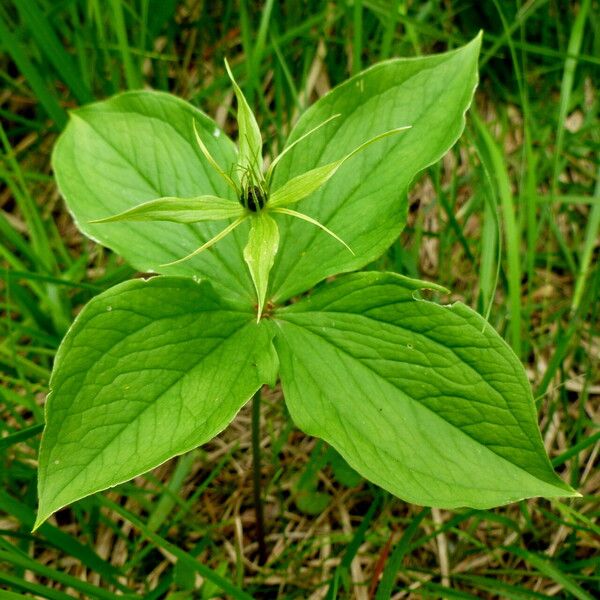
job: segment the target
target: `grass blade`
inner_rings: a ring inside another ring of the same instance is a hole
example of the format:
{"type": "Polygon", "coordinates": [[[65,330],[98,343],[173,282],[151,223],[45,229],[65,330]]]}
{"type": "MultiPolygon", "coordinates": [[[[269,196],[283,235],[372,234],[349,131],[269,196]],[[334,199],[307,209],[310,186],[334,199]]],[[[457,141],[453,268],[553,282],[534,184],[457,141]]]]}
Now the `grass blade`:
{"type": "Polygon", "coordinates": [[[40,51],[45,54],[62,79],[80,103],[89,103],[94,99],[82,76],[75,67],[70,55],[66,51],[58,39],[55,32],[50,25],[50,22],[40,9],[37,0],[30,0],[15,3],[23,22],[27,25],[27,29],[35,40],[40,51]]]}
{"type": "Polygon", "coordinates": [[[113,22],[123,63],[128,90],[138,89],[142,87],[142,82],[140,73],[134,64],[128,41],[128,33],[123,12],[123,2],[120,0],[110,0],[114,22],[113,22]]]}
{"type": "Polygon", "coordinates": [[[4,11],[0,8],[0,39],[4,48],[12,58],[20,72],[28,81],[36,97],[47,113],[62,130],[67,121],[67,114],[60,104],[55,94],[52,93],[38,70],[29,58],[19,41],[10,30],[4,18],[4,11]]]}
{"type": "Polygon", "coordinates": [[[505,549],[533,566],[543,575],[554,581],[579,600],[594,600],[594,597],[588,593],[569,577],[558,567],[556,562],[551,562],[546,558],[532,552],[514,546],[510,546],[505,549]]]}
{"type": "Polygon", "coordinates": [[[214,571],[201,563],[184,551],[153,532],[140,520],[127,510],[115,503],[101,496],[96,497],[100,503],[107,508],[115,512],[128,521],[147,539],[158,547],[162,548],[183,562],[187,566],[216,585],[222,590],[237,600],[253,600],[251,596],[232,584],[214,571]]]}
{"type": "Polygon", "coordinates": [[[413,518],[400,539],[394,548],[385,568],[375,596],[375,600],[387,600],[391,597],[396,576],[401,566],[403,558],[410,550],[410,543],[423,519],[430,514],[431,508],[423,508],[416,517],[413,518]]]}
{"type": "Polygon", "coordinates": [[[495,182],[500,200],[500,204],[504,227],[505,245],[507,257],[507,269],[510,315],[510,337],[511,345],[517,356],[521,357],[521,278],[520,245],[521,235],[515,215],[515,208],[509,175],[503,154],[484,124],[473,110],[472,117],[483,144],[489,165],[487,167],[488,172],[494,175],[495,182]]]}

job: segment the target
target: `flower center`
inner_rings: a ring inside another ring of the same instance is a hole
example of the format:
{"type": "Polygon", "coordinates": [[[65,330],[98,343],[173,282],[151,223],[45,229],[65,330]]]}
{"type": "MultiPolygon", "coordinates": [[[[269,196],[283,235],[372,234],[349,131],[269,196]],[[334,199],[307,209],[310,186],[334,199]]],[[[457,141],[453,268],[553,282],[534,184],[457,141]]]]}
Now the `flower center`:
{"type": "Polygon", "coordinates": [[[267,196],[263,189],[257,185],[251,185],[241,191],[242,193],[240,198],[240,202],[244,207],[253,212],[258,212],[263,209],[267,201],[267,196]]]}

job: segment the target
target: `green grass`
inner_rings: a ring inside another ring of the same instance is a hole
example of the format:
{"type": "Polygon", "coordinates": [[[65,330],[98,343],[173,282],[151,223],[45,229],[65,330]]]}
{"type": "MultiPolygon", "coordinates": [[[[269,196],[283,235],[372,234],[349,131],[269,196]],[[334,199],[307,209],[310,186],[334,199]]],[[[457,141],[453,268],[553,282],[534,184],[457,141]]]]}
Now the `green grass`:
{"type": "Polygon", "coordinates": [[[75,598],[307,598],[316,593],[325,598],[592,598],[600,596],[598,569],[599,338],[600,132],[599,122],[600,26],[596,1],[461,2],[388,0],[224,2],[217,3],[168,0],[2,0],[0,8],[0,312],[0,597],[75,598]],[[58,195],[50,173],[50,151],[71,107],[124,90],[147,86],[176,93],[203,109],[231,131],[231,95],[222,60],[226,55],[268,134],[267,147],[276,153],[299,114],[314,100],[353,73],[383,58],[423,54],[457,46],[484,29],[480,88],[461,143],[414,184],[408,228],[374,266],[437,281],[487,316],[525,362],[535,392],[543,435],[554,465],[584,496],[569,502],[528,501],[489,511],[432,511],[403,503],[356,477],[331,448],[299,433],[291,423],[278,392],[263,394],[262,483],[268,558],[259,566],[252,494],[250,406],[213,442],[112,491],[75,503],[31,534],[36,505],[36,459],[48,380],[58,343],[79,309],[97,293],[136,274],[116,256],[80,236],[58,195]]]}

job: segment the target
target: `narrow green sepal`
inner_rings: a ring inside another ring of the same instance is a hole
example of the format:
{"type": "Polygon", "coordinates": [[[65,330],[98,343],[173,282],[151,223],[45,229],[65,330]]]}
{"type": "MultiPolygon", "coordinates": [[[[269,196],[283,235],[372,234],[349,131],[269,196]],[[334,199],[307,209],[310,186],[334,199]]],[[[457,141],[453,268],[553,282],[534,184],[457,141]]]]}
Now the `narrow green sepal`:
{"type": "Polygon", "coordinates": [[[218,242],[223,239],[236,229],[247,218],[246,214],[238,218],[219,233],[217,234],[191,253],[177,260],[165,264],[160,266],[170,266],[184,262],[203,252],[214,245],[218,242]]]}
{"type": "Polygon", "coordinates": [[[349,245],[340,237],[324,225],[315,219],[305,214],[289,209],[282,207],[277,208],[273,208],[271,212],[287,215],[305,221],[318,227],[337,241],[347,248],[352,255],[355,254],[349,245]]]}
{"type": "Polygon", "coordinates": [[[241,217],[244,213],[243,209],[237,202],[210,195],[206,195],[193,198],[163,197],[143,203],[133,208],[116,215],[90,221],[90,223],[106,223],[122,221],[167,221],[179,223],[189,223],[222,220],[241,217]]]}
{"type": "Polygon", "coordinates": [[[211,154],[199,134],[195,120],[193,120],[192,125],[196,141],[202,153],[212,167],[224,180],[233,190],[236,194],[236,196],[240,196],[240,188],[233,180],[220,166],[211,154]]]}
{"type": "Polygon", "coordinates": [[[255,117],[241,89],[235,80],[227,60],[225,60],[225,66],[229,77],[232,83],[238,104],[237,111],[237,116],[239,136],[238,142],[239,154],[239,167],[242,174],[248,172],[259,175],[262,168],[262,137],[255,117]]]}
{"type": "Polygon", "coordinates": [[[271,194],[269,202],[270,206],[274,207],[278,207],[296,203],[307,197],[327,182],[347,160],[363,150],[373,143],[391,135],[402,132],[411,128],[413,126],[403,126],[405,127],[396,128],[375,136],[357,147],[341,159],[308,171],[291,179],[271,194]]]}
{"type": "Polygon", "coordinates": [[[247,244],[244,250],[244,258],[247,264],[256,289],[258,306],[257,311],[257,320],[260,320],[263,311],[268,285],[268,279],[279,245],[279,231],[275,220],[265,212],[261,212],[251,218],[251,227],[247,244]]]}

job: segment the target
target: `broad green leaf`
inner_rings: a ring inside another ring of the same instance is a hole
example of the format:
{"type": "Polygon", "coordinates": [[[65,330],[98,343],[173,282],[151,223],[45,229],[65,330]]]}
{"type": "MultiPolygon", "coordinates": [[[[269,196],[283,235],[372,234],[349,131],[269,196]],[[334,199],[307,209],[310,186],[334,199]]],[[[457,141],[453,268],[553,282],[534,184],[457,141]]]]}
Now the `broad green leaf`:
{"type": "Polygon", "coordinates": [[[42,440],[39,464],[39,509],[36,527],[56,510],[80,498],[123,482],[209,440],[226,427],[241,407],[263,383],[273,383],[277,366],[271,341],[271,329],[256,323],[254,311],[241,305],[225,302],[213,290],[210,284],[186,278],[157,277],[149,280],[133,280],[117,286],[94,298],[81,312],[59,348],[51,380],[46,409],[46,426],[42,440]]]}
{"type": "Polygon", "coordinates": [[[91,221],[116,215],[151,200],[166,197],[192,198],[207,194],[237,201],[233,191],[205,158],[197,143],[194,132],[194,124],[205,145],[225,171],[232,171],[237,160],[235,146],[208,117],[187,103],[168,94],[138,90],[118,95],[110,99],[72,111],[70,121],[55,147],[52,162],[59,188],[81,232],[123,256],[132,266],[140,271],[176,275],[208,277],[221,294],[234,300],[243,300],[249,306],[254,302],[254,288],[241,254],[249,232],[246,224],[208,252],[197,255],[192,260],[166,267],[161,266],[185,256],[221,231],[224,223],[203,223],[135,222],[91,223],[91,221]]]}
{"type": "Polygon", "coordinates": [[[260,175],[262,168],[262,140],[261,133],[253,113],[242,91],[234,78],[228,63],[225,59],[225,64],[227,72],[233,86],[237,101],[238,142],[239,154],[238,165],[241,173],[249,171],[260,175]]]}
{"type": "Polygon", "coordinates": [[[578,495],[554,473],[545,452],[537,424],[533,399],[525,373],[515,354],[483,318],[460,302],[446,307],[416,297],[419,290],[433,285],[386,273],[368,272],[342,277],[297,304],[276,311],[274,319],[278,329],[276,344],[281,363],[280,374],[286,402],[296,424],[304,431],[327,441],[361,474],[401,498],[417,504],[450,508],[462,506],[486,508],[529,497],[578,495]]]}
{"type": "Polygon", "coordinates": [[[261,212],[250,218],[251,226],[247,245],[244,250],[244,257],[249,269],[256,289],[257,299],[257,319],[260,320],[264,306],[268,285],[269,273],[273,265],[279,242],[279,232],[276,222],[265,212],[261,212]]]}
{"type": "Polygon", "coordinates": [[[318,101],[303,114],[289,137],[288,146],[334,114],[342,115],[316,131],[307,144],[298,144],[281,159],[274,171],[271,189],[273,194],[290,180],[308,171],[340,160],[352,150],[377,135],[395,128],[410,125],[411,129],[373,144],[342,165],[334,177],[302,202],[302,211],[332,230],[352,248],[356,256],[350,255],[346,249],[308,225],[296,220],[277,217],[280,226],[281,244],[271,275],[271,295],[276,303],[303,291],[330,275],[359,268],[377,258],[397,237],[405,224],[407,207],[406,194],[409,184],[420,171],[439,160],[461,135],[477,81],[477,62],[481,40],[480,35],[466,46],[444,54],[408,59],[394,59],[377,64],[343,83],[318,101]]]}
{"type": "Polygon", "coordinates": [[[195,198],[181,198],[167,197],[149,201],[119,214],[94,221],[94,223],[106,223],[122,221],[167,221],[179,223],[190,223],[217,220],[224,220],[241,217],[244,213],[243,207],[238,203],[234,201],[213,196],[202,196],[195,198]]]}

